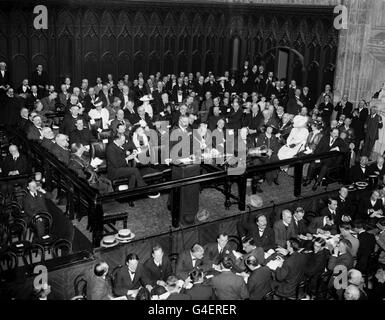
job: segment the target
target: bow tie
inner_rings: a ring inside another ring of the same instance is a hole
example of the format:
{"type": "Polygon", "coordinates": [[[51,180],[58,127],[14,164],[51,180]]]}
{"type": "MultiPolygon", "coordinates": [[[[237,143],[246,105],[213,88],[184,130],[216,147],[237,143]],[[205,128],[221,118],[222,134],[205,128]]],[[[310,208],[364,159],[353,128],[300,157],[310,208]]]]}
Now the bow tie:
{"type": "Polygon", "coordinates": [[[136,272],[133,272],[129,270],[129,272],[131,275],[135,275],[136,272]]]}

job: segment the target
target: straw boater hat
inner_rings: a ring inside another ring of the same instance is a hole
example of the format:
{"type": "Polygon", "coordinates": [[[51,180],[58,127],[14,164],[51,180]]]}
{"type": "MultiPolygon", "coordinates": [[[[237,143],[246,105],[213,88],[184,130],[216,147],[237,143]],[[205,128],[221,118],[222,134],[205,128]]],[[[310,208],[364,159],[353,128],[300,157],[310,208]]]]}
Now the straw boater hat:
{"type": "Polygon", "coordinates": [[[246,196],[246,204],[248,204],[253,207],[257,208],[261,208],[263,205],[263,199],[258,195],[253,195],[249,196],[246,196]]]}
{"type": "Polygon", "coordinates": [[[152,95],[144,95],[144,96],[139,99],[139,100],[143,102],[148,101],[149,101],[153,100],[152,95]]]}
{"type": "Polygon", "coordinates": [[[307,126],[308,118],[309,117],[298,115],[293,118],[293,127],[298,128],[303,128],[307,126]]]}
{"type": "Polygon", "coordinates": [[[217,81],[223,81],[227,80],[227,78],[223,76],[221,77],[219,77],[217,81]]]}
{"type": "Polygon", "coordinates": [[[116,238],[115,235],[110,235],[103,237],[103,239],[101,241],[100,246],[106,248],[112,247],[116,246],[119,242],[116,238]]]}
{"type": "Polygon", "coordinates": [[[198,222],[202,222],[207,221],[210,216],[209,210],[208,212],[206,209],[201,209],[196,215],[196,219],[198,222]]]}
{"type": "Polygon", "coordinates": [[[131,241],[135,236],[135,234],[129,229],[121,229],[115,237],[118,241],[123,243],[131,241]]]}

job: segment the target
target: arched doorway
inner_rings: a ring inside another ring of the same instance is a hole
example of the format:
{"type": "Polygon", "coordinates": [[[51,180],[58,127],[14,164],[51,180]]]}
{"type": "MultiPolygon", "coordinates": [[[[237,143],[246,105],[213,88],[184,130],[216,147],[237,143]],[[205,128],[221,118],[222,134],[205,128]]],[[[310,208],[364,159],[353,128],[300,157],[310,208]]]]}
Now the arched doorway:
{"type": "Polygon", "coordinates": [[[285,46],[278,46],[271,48],[262,54],[261,62],[265,67],[266,71],[273,71],[274,73],[279,79],[296,80],[298,85],[302,86],[305,79],[306,71],[304,64],[304,58],[302,54],[296,50],[292,48],[285,46]]]}

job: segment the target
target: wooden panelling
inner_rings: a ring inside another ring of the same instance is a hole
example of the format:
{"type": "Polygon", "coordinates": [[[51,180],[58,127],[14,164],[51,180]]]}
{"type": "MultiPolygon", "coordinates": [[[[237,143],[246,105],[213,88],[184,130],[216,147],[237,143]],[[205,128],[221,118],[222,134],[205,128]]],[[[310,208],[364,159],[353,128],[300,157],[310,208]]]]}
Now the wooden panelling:
{"type": "Polygon", "coordinates": [[[268,70],[276,69],[277,45],[295,49],[302,59],[292,58],[293,64],[289,70],[289,76],[304,85],[307,80],[316,80],[315,84],[310,85],[315,92],[319,92],[324,84],[333,80],[337,47],[337,32],[333,27],[333,13],[331,7],[296,7],[231,5],[197,4],[180,4],[121,1],[115,1],[108,6],[99,2],[93,6],[85,6],[80,2],[73,1],[71,6],[62,5],[56,1],[50,1],[48,7],[49,21],[48,30],[34,30],[32,5],[14,6],[12,2],[0,9],[0,58],[7,62],[14,86],[19,86],[23,78],[28,77],[38,63],[42,63],[49,73],[50,81],[58,85],[65,76],[70,76],[75,84],[79,84],[82,78],[88,78],[92,85],[98,75],[106,78],[107,73],[112,73],[116,79],[128,73],[132,80],[141,71],[147,76],[158,71],[163,73],[192,72],[204,72],[213,71],[217,76],[232,68],[233,42],[236,37],[239,42],[239,64],[247,58],[252,63],[264,63],[268,70]]]}

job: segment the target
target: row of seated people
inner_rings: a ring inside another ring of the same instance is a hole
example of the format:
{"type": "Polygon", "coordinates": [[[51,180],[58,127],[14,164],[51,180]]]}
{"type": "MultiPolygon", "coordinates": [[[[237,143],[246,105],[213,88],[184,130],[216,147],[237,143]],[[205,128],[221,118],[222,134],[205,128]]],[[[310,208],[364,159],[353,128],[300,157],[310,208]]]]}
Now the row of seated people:
{"type": "MultiPolygon", "coordinates": [[[[126,265],[118,267],[111,272],[112,281],[108,283],[108,265],[103,262],[95,265],[94,274],[90,277],[87,293],[88,299],[107,299],[120,296],[136,296],[141,288],[145,288],[159,299],[180,299],[207,300],[211,299],[228,300],[238,300],[247,299],[260,300],[273,290],[277,298],[295,298],[297,286],[305,279],[309,279],[310,291],[315,289],[318,277],[327,270],[333,272],[337,266],[344,266],[359,278],[367,274],[369,257],[375,251],[376,241],[380,248],[383,264],[385,218],[379,221],[376,237],[366,231],[362,222],[355,222],[353,235],[351,224],[345,223],[339,226],[340,234],[338,240],[333,244],[324,240],[321,236],[331,231],[328,227],[334,218],[326,217],[327,224],[324,228],[312,222],[308,229],[315,235],[305,239],[294,235],[285,242],[285,248],[281,246],[281,242],[273,240],[272,246],[264,247],[251,236],[243,238],[241,251],[226,233],[219,234],[216,242],[203,246],[196,244],[189,250],[180,253],[174,274],[169,260],[160,246],[154,246],[150,259],[140,264],[137,254],[129,254],[126,259],[126,265]],[[269,263],[274,256],[278,266],[274,267],[269,263]]],[[[257,220],[259,227],[268,228],[265,215],[260,215],[257,220]]],[[[287,212],[283,212],[283,220],[277,221],[276,225],[287,222],[287,212]]],[[[356,284],[361,289],[361,297],[366,296],[360,279],[356,284]]],[[[337,290],[337,297],[344,293],[337,290]]]]}
{"type": "MultiPolygon", "coordinates": [[[[248,137],[247,146],[257,148],[263,146],[267,149],[268,156],[261,161],[271,161],[288,158],[296,155],[301,151],[311,153],[315,148],[317,139],[313,139],[318,132],[314,132],[310,136],[307,127],[307,119],[305,107],[302,115],[297,116],[292,125],[290,115],[282,114],[282,126],[278,129],[279,117],[276,112],[266,109],[260,112],[259,107],[256,103],[249,114],[249,119],[258,119],[258,124],[253,130],[251,125],[246,126],[248,137]]],[[[164,143],[165,131],[162,126],[162,117],[156,117],[153,124],[143,106],[138,107],[139,116],[135,121],[140,119],[133,127],[130,121],[126,118],[123,110],[118,110],[115,118],[107,129],[103,125],[103,118],[100,126],[96,128],[95,123],[99,118],[91,119],[89,125],[84,118],[79,115],[79,109],[78,105],[73,105],[70,110],[71,114],[65,116],[62,126],[62,132],[69,132],[70,143],[80,143],[88,149],[96,140],[107,141],[101,137],[109,137],[110,141],[118,134],[126,136],[126,146],[134,144],[136,149],[149,145],[146,134],[150,129],[154,128],[158,136],[157,146],[164,143]],[[71,122],[71,126],[65,124],[71,122]],[[141,139],[135,139],[138,135],[141,139]]],[[[23,109],[21,113],[24,121],[20,121],[20,128],[26,131],[29,140],[42,141],[43,146],[54,149],[52,152],[62,161],[68,164],[69,158],[68,146],[63,135],[57,135],[58,142],[55,147],[52,143],[52,132],[44,128],[45,138],[43,134],[42,120],[40,116],[32,112],[29,118],[24,114],[27,110],[23,109]]],[[[201,149],[208,149],[224,145],[225,138],[213,145],[205,142],[211,140],[205,129],[209,127],[209,123],[194,124],[195,118],[187,115],[187,108],[184,104],[179,109],[174,111],[178,118],[178,124],[174,128],[182,132],[189,131],[195,128],[201,129],[197,138],[200,143],[201,149]]],[[[216,122],[216,129],[220,132],[226,131],[231,134],[232,129],[226,125],[227,120],[220,117],[216,122]]],[[[219,108],[214,106],[212,119],[217,117],[219,108]]],[[[233,107],[239,110],[239,102],[235,98],[232,103],[233,107]]],[[[104,108],[99,103],[92,111],[104,108]]],[[[340,133],[347,139],[346,144],[350,141],[343,132],[340,133]]],[[[348,149],[344,143],[342,149],[348,149]]],[[[155,143],[150,138],[150,144],[155,143]]],[[[131,154],[133,150],[126,150],[131,154]]],[[[314,124],[319,129],[320,125],[314,124]]],[[[337,140],[341,145],[341,140],[337,140]]]]}

